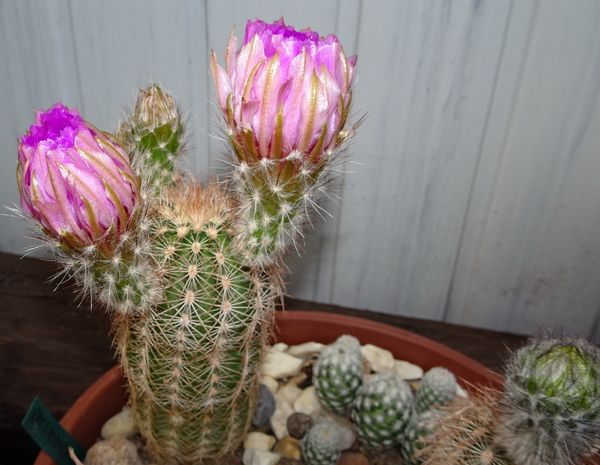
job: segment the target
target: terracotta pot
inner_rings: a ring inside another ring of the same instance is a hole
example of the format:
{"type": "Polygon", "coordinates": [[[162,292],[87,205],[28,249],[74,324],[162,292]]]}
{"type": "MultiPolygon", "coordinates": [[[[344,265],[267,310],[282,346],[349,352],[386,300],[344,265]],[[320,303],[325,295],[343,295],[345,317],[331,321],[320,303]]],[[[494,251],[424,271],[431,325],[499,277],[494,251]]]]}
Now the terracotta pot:
{"type": "MultiPolygon", "coordinates": [[[[276,341],[294,345],[309,341],[315,341],[327,344],[331,343],[343,334],[349,334],[358,338],[362,344],[370,343],[391,351],[397,359],[406,360],[422,367],[425,371],[435,366],[443,366],[452,371],[468,390],[470,384],[478,385],[485,384],[498,388],[501,384],[501,377],[472,359],[454,350],[428,339],[401,329],[368,320],[342,315],[317,312],[293,311],[276,313],[277,330],[275,335],[276,341]]],[[[97,439],[101,428],[105,421],[120,411],[126,402],[126,398],[121,369],[117,366],[110,370],[91,386],[75,403],[64,416],[60,423],[85,447],[89,448],[97,439]]],[[[42,451],[33,465],[56,465],[54,461],[42,451]]],[[[597,456],[591,463],[596,465],[600,465],[600,460],[597,456]]]]}

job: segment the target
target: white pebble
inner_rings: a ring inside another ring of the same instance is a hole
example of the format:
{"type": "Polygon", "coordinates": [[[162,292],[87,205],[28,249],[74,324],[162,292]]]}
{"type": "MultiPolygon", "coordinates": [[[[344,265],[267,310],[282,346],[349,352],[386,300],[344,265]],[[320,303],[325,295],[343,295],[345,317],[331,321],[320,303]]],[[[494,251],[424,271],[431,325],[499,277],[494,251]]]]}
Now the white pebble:
{"type": "Polygon", "coordinates": [[[264,375],[260,378],[260,383],[265,385],[269,389],[272,394],[275,394],[279,388],[279,382],[274,378],[270,376],[264,375]]]}
{"type": "Polygon", "coordinates": [[[287,420],[290,415],[294,413],[292,405],[288,402],[280,398],[276,398],[276,410],[272,415],[270,419],[270,425],[273,432],[277,438],[279,440],[288,435],[287,424],[287,420]]]}
{"type": "Polygon", "coordinates": [[[343,451],[349,449],[353,445],[357,438],[357,435],[353,424],[347,419],[341,415],[329,411],[325,409],[322,409],[311,416],[315,422],[315,424],[324,423],[329,424],[336,433],[339,439],[338,444],[339,449],[343,451]]]}
{"type": "Polygon", "coordinates": [[[280,352],[285,352],[288,348],[289,347],[286,343],[280,342],[278,343],[277,343],[272,346],[271,347],[272,350],[280,352]]]}
{"type": "Polygon", "coordinates": [[[245,449],[243,456],[242,461],[244,465],[276,465],[280,459],[280,455],[272,452],[258,449],[245,449]]]}
{"type": "Polygon", "coordinates": [[[261,450],[270,451],[276,443],[276,439],[275,437],[258,431],[254,431],[247,434],[243,444],[244,449],[257,449],[261,450]]]}
{"type": "Polygon", "coordinates": [[[107,439],[116,436],[120,436],[125,438],[129,438],[137,433],[137,429],[135,425],[132,412],[130,407],[124,407],[122,411],[110,418],[103,426],[100,433],[102,438],[107,439]]]}
{"type": "Polygon", "coordinates": [[[121,436],[114,436],[109,439],[102,440],[95,443],[88,451],[84,463],[87,465],[141,465],[143,463],[138,454],[135,444],[121,436]]]}
{"type": "Polygon", "coordinates": [[[264,365],[263,364],[262,374],[276,379],[285,378],[298,374],[303,364],[303,360],[279,351],[274,350],[271,347],[267,352],[264,365]]]}
{"type": "Polygon", "coordinates": [[[422,378],[424,373],[422,368],[417,365],[411,363],[406,361],[400,360],[395,360],[394,365],[394,372],[401,377],[406,380],[416,380],[422,378]]]}
{"type": "Polygon", "coordinates": [[[315,386],[309,386],[303,390],[301,394],[294,403],[293,406],[295,412],[303,413],[308,415],[312,415],[320,409],[320,404],[316,390],[315,386]]]}
{"type": "Polygon", "coordinates": [[[280,399],[286,401],[293,406],[294,403],[302,393],[302,389],[298,388],[297,386],[286,384],[279,389],[275,395],[276,401],[280,399]]]}
{"type": "Polygon", "coordinates": [[[469,397],[468,393],[459,385],[457,383],[457,386],[456,395],[460,397],[467,398],[469,397]]]}
{"type": "Polygon", "coordinates": [[[371,344],[366,344],[361,347],[361,352],[363,356],[367,361],[371,367],[373,371],[377,373],[392,372],[394,371],[394,362],[395,362],[393,354],[389,351],[371,344]]]}
{"type": "Polygon", "coordinates": [[[291,346],[286,350],[287,354],[300,358],[306,358],[316,353],[320,353],[326,346],[324,344],[312,341],[297,345],[291,346]]]}

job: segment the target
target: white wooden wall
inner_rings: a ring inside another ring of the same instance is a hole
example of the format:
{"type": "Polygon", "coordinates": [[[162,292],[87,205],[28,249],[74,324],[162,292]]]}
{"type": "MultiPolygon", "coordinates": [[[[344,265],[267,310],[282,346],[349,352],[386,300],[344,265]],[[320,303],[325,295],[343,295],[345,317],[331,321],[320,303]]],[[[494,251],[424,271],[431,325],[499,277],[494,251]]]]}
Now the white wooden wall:
{"type": "MultiPolygon", "coordinates": [[[[209,0],[19,0],[0,0],[0,194],[3,205],[19,201],[14,180],[17,138],[34,120],[33,108],[47,108],[59,99],[69,106],[77,105],[86,119],[105,130],[115,130],[124,106],[131,105],[136,90],[151,80],[167,87],[190,114],[191,139],[190,167],[205,177],[217,166],[225,147],[216,128],[213,89],[208,68],[209,49],[222,53],[233,24],[241,38],[246,20],[257,16],[270,22],[284,15],[289,24],[339,36],[348,54],[359,54],[355,114],[368,114],[354,145],[352,161],[345,164],[338,204],[327,202],[333,217],[319,223],[317,232],[307,240],[305,255],[292,261],[289,293],[296,297],[354,307],[522,333],[535,332],[538,327],[563,328],[572,333],[600,338],[600,1],[594,0],[302,0],[209,0]]],[[[0,250],[19,254],[29,243],[24,222],[0,216],[0,250]]]]}

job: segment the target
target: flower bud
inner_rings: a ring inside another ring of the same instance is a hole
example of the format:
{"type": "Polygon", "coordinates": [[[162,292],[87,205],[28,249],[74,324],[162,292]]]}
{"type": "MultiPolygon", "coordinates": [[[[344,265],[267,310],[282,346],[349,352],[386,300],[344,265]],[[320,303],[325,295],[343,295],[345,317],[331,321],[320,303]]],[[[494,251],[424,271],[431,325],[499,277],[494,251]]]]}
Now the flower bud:
{"type": "Polygon", "coordinates": [[[127,155],[114,137],[102,132],[83,120],[75,108],[70,110],[59,102],[46,111],[37,111],[36,122],[18,143],[18,156],[17,179],[23,210],[39,223],[45,234],[57,240],[70,251],[94,245],[105,255],[109,256],[118,238],[129,226],[129,220],[139,203],[138,180],[129,163],[127,155]]]}
{"type": "Polygon", "coordinates": [[[157,127],[167,125],[178,127],[181,123],[179,111],[171,95],[162,91],[158,85],[154,84],[140,91],[134,108],[133,117],[135,123],[141,127],[157,127]]]}
{"type": "Polygon", "coordinates": [[[332,35],[323,38],[309,29],[298,31],[284,24],[283,18],[270,25],[258,20],[247,22],[245,37],[241,49],[237,51],[237,40],[232,32],[226,52],[226,68],[219,67],[214,51],[211,60],[211,68],[217,91],[219,104],[225,118],[228,131],[239,159],[249,163],[262,159],[281,160],[299,160],[318,163],[325,153],[333,150],[341,143],[340,133],[343,129],[348,115],[351,99],[351,86],[354,78],[356,57],[346,57],[336,36],[332,35]]]}

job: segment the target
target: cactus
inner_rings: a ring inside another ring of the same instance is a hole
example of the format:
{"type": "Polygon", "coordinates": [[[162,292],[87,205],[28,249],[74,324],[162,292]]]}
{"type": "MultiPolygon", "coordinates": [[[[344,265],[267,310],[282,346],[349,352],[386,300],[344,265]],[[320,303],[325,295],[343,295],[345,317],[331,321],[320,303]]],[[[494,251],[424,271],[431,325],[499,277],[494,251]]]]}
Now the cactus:
{"type": "Polygon", "coordinates": [[[512,465],[512,463],[495,443],[494,429],[498,413],[499,392],[487,387],[482,387],[468,398],[458,397],[446,406],[441,408],[438,415],[427,426],[433,432],[420,440],[426,445],[414,453],[411,463],[419,463],[423,465],[512,465]]]}
{"type": "Polygon", "coordinates": [[[501,404],[501,413],[496,430],[499,444],[503,446],[517,465],[539,465],[549,463],[557,465],[575,465],[600,446],[600,349],[583,339],[545,337],[531,339],[528,344],[515,352],[506,368],[505,392],[501,404]]]}
{"type": "Polygon", "coordinates": [[[415,403],[417,412],[422,413],[428,410],[433,406],[438,407],[446,405],[451,402],[455,398],[458,388],[454,374],[442,367],[434,367],[426,372],[422,378],[415,395],[415,403]]]}
{"type": "Polygon", "coordinates": [[[330,424],[326,423],[318,423],[312,427],[301,441],[301,451],[304,462],[308,465],[334,465],[338,462],[341,452],[338,445],[339,440],[334,428],[330,424]]]}
{"type": "Polygon", "coordinates": [[[362,359],[359,341],[354,336],[344,335],[322,351],[318,360],[314,366],[312,380],[321,403],[328,409],[337,413],[344,413],[349,409],[355,398],[358,390],[363,385],[363,372],[362,359]]]}
{"type": "Polygon", "coordinates": [[[157,85],[153,84],[139,92],[137,100],[132,111],[121,124],[117,136],[122,145],[132,157],[131,162],[137,169],[138,174],[145,180],[145,186],[153,193],[157,194],[164,186],[173,184],[179,175],[176,165],[177,160],[181,158],[185,145],[184,134],[185,126],[179,110],[172,97],[166,93],[157,85]]]}
{"type": "Polygon", "coordinates": [[[425,439],[432,434],[437,418],[443,414],[439,409],[432,409],[421,413],[414,412],[406,428],[400,444],[401,453],[406,462],[413,464],[420,464],[421,462],[415,455],[426,446],[425,439]]]}
{"type": "Polygon", "coordinates": [[[388,447],[398,443],[401,439],[402,435],[410,420],[413,410],[413,394],[407,382],[396,373],[377,373],[359,389],[351,415],[358,434],[362,441],[371,446],[378,447],[388,447]]]}
{"type": "Polygon", "coordinates": [[[312,30],[295,31],[281,20],[269,26],[259,20],[249,22],[242,52],[235,52],[235,36],[229,41],[227,71],[212,63],[219,101],[232,142],[231,183],[200,186],[195,179],[181,175],[177,163],[184,146],[184,125],[172,98],[155,85],[141,91],[132,113],[124,120],[118,134],[125,151],[116,139],[87,124],[75,109],[70,110],[59,103],[39,116],[20,144],[17,175],[23,209],[36,223],[64,266],[63,274],[76,278],[85,294],[104,303],[112,313],[115,344],[127,378],[132,412],[152,458],[161,463],[209,463],[237,449],[254,415],[264,348],[271,332],[275,306],[282,294],[280,274],[285,254],[302,238],[304,227],[331,172],[331,162],[338,158],[351,131],[344,129],[350,103],[355,60],[344,55],[336,37],[329,36],[326,43],[312,30]],[[237,65],[246,70],[248,57],[252,62],[252,74],[227,75],[237,65]],[[265,74],[284,79],[263,87],[265,74]],[[302,61],[304,74],[289,64],[302,61]],[[278,66],[278,74],[268,72],[278,66]]]}

